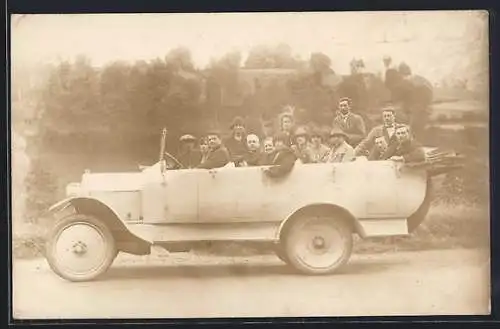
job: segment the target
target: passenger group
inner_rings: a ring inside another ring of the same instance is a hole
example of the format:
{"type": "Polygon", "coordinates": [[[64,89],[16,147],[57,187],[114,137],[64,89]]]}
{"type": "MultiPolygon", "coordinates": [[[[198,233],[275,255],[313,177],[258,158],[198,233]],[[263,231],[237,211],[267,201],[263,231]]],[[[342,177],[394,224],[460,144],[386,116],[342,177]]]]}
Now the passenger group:
{"type": "Polygon", "coordinates": [[[280,115],[279,121],[281,130],[272,137],[259,138],[257,134],[247,133],[244,121],[241,117],[236,117],[230,127],[233,134],[223,142],[221,132],[216,130],[209,131],[199,141],[199,148],[196,148],[197,140],[193,135],[184,135],[180,138],[181,148],[178,159],[185,168],[202,168],[209,169],[223,167],[231,163],[238,167],[271,165],[265,172],[270,176],[280,176],[289,172],[297,161],[305,164],[312,163],[336,163],[354,161],[357,157],[366,156],[369,161],[388,160],[407,162],[419,162],[425,160],[425,154],[419,143],[413,138],[408,125],[396,122],[395,109],[391,106],[383,108],[381,114],[383,123],[375,127],[367,134],[363,118],[351,111],[351,100],[347,98],[340,98],[332,127],[326,134],[318,128],[310,130],[303,126],[295,127],[293,112],[285,112],[280,115]]]}

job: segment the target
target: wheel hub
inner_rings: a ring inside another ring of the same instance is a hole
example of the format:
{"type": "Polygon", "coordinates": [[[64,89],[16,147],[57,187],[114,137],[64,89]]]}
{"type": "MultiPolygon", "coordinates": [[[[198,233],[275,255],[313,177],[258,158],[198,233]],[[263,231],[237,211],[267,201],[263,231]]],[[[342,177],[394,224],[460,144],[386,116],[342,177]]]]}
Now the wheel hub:
{"type": "Polygon", "coordinates": [[[294,255],[298,261],[307,267],[316,270],[325,270],[335,267],[337,263],[341,261],[345,251],[344,238],[341,231],[331,222],[320,218],[308,220],[303,225],[298,228],[294,236],[294,255]]]}
{"type": "Polygon", "coordinates": [[[313,247],[316,249],[321,249],[325,248],[325,241],[323,237],[317,236],[313,238],[313,247]]]}
{"type": "Polygon", "coordinates": [[[105,262],[107,255],[107,248],[105,239],[99,229],[92,225],[84,222],[82,223],[73,223],[62,229],[55,242],[54,249],[54,256],[60,270],[73,276],[85,276],[98,270],[101,265],[105,262]]]}
{"type": "Polygon", "coordinates": [[[81,241],[77,241],[72,247],[72,249],[73,253],[80,256],[85,254],[86,253],[88,248],[86,244],[85,243],[81,241]]]}

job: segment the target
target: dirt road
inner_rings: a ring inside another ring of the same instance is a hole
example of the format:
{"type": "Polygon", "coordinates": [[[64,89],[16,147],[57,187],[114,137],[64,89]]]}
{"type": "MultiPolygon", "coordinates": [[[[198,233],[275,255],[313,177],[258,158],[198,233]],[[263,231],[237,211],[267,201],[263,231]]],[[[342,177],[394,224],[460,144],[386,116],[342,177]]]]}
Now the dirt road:
{"type": "Polygon", "coordinates": [[[332,276],[312,277],[297,275],[273,256],[238,258],[197,257],[179,254],[168,258],[157,255],[142,257],[119,256],[114,265],[102,279],[96,282],[72,283],[64,281],[51,272],[44,260],[15,261],[13,272],[14,318],[112,318],[229,317],[294,316],[418,315],[423,314],[487,314],[489,310],[489,258],[487,252],[470,250],[448,250],[368,255],[354,255],[349,263],[342,272],[332,276]]]}

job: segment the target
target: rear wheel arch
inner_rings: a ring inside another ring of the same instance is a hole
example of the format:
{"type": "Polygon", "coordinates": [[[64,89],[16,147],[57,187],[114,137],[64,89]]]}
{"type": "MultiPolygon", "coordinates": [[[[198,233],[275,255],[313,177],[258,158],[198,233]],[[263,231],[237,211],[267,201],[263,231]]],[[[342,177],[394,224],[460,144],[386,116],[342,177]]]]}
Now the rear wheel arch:
{"type": "Polygon", "coordinates": [[[151,243],[137,236],[130,232],[113,209],[98,199],[83,197],[69,199],[67,204],[71,205],[77,214],[82,214],[92,216],[103,222],[110,230],[116,242],[118,251],[139,255],[149,254],[151,243]]]}
{"type": "Polygon", "coordinates": [[[302,207],[295,211],[282,222],[279,228],[278,235],[278,239],[281,241],[285,234],[287,230],[291,225],[295,221],[301,218],[306,215],[310,215],[323,216],[334,217],[338,220],[342,220],[349,224],[353,232],[362,235],[362,229],[356,218],[346,209],[337,205],[333,204],[328,204],[322,203],[320,204],[312,204],[302,207]]]}

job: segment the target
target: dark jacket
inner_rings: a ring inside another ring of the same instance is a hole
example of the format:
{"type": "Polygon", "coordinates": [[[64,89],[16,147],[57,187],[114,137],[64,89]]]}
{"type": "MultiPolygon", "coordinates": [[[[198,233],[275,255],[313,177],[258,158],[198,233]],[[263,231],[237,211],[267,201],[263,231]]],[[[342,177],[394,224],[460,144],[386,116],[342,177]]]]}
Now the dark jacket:
{"type": "Polygon", "coordinates": [[[200,164],[202,156],[200,150],[195,149],[193,150],[181,151],[178,156],[178,159],[180,163],[185,167],[183,168],[195,168],[200,164]]]}
{"type": "Polygon", "coordinates": [[[227,149],[228,153],[229,151],[230,160],[236,163],[242,161],[248,151],[245,138],[244,135],[241,141],[236,140],[232,135],[231,137],[225,140],[224,144],[227,149]]]}
{"type": "Polygon", "coordinates": [[[261,158],[262,156],[262,152],[258,151],[253,152],[249,151],[246,152],[244,159],[248,166],[256,166],[260,165],[261,158]]]}
{"type": "Polygon", "coordinates": [[[419,143],[414,140],[410,140],[401,144],[396,142],[391,144],[386,151],[382,157],[382,160],[386,160],[394,156],[403,156],[405,162],[421,162],[425,161],[425,155],[424,151],[422,147],[419,143]]]}
{"type": "Polygon", "coordinates": [[[293,133],[294,129],[293,128],[290,132],[284,131],[282,130],[281,132],[285,134],[286,136],[287,134],[287,140],[286,138],[285,144],[289,147],[291,147],[293,144],[293,133]]]}
{"type": "Polygon", "coordinates": [[[366,133],[366,129],[364,121],[361,116],[354,113],[350,112],[345,120],[343,118],[338,112],[334,120],[333,125],[339,128],[348,135],[348,142],[351,146],[355,147],[365,137],[366,133]]]}
{"type": "Polygon", "coordinates": [[[272,167],[265,171],[268,176],[273,177],[282,177],[288,174],[292,170],[297,159],[293,151],[288,148],[284,148],[286,149],[280,150],[275,152],[274,158],[272,163],[272,167]]]}
{"type": "Polygon", "coordinates": [[[299,148],[298,145],[292,145],[292,147],[291,148],[294,153],[296,157],[296,158],[300,159],[302,163],[311,163],[312,161],[309,150],[308,146],[302,147],[304,148],[299,148]]]}
{"type": "Polygon", "coordinates": [[[374,145],[375,139],[380,136],[384,136],[385,139],[388,145],[395,141],[395,135],[390,136],[386,127],[382,124],[374,127],[362,141],[356,146],[355,151],[356,156],[362,155],[366,152],[372,149],[374,145]]]}
{"type": "Polygon", "coordinates": [[[208,169],[219,168],[225,166],[229,161],[230,163],[230,157],[228,151],[224,146],[221,146],[214,150],[210,150],[208,154],[205,162],[201,163],[198,167],[199,168],[208,169]]]}
{"type": "Polygon", "coordinates": [[[272,165],[274,158],[276,155],[276,153],[275,152],[269,153],[262,152],[259,159],[259,164],[257,165],[261,166],[272,165]]]}
{"type": "Polygon", "coordinates": [[[383,160],[382,159],[384,152],[380,150],[380,149],[375,146],[373,146],[368,156],[368,160],[371,161],[383,160]]]}

